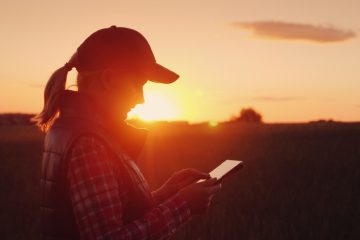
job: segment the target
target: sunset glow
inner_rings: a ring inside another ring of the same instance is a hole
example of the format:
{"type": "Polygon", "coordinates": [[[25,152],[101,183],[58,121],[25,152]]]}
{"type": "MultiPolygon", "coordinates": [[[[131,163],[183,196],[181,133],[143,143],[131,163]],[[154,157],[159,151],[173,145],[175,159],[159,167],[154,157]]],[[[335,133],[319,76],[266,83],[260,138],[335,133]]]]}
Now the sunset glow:
{"type": "Polygon", "coordinates": [[[145,94],[145,103],[138,105],[128,113],[128,119],[135,118],[139,118],[143,120],[149,120],[147,121],[156,120],[175,120],[178,115],[178,109],[171,103],[170,99],[168,99],[160,93],[152,92],[145,94]]]}
{"type": "MultiPolygon", "coordinates": [[[[360,0],[331,1],[324,0],[300,1],[272,0],[235,1],[231,0],[217,1],[165,1],[95,1],[7,1],[1,4],[2,11],[0,25],[2,30],[0,84],[0,112],[14,112],[37,113],[42,109],[44,86],[51,73],[65,64],[83,40],[96,30],[114,25],[137,29],[148,39],[158,63],[178,73],[180,77],[176,83],[156,87],[152,86],[145,89],[145,104],[138,106],[129,113],[129,117],[137,117],[148,120],[184,120],[192,122],[213,121],[225,121],[245,107],[251,107],[261,113],[265,122],[304,122],[320,119],[331,119],[343,121],[360,121],[360,72],[355,70],[360,68],[360,19],[358,15],[360,0]]],[[[68,75],[76,75],[75,69],[68,75]]]]}

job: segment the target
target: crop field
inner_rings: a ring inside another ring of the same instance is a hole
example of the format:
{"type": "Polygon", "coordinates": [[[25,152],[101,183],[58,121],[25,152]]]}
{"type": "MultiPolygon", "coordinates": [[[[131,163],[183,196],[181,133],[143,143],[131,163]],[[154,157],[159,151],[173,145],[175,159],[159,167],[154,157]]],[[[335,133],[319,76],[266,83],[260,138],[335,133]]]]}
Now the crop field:
{"type": "MultiPolygon", "coordinates": [[[[274,239],[278,240],[293,239],[305,240],[310,239],[360,239],[360,123],[320,123],[298,124],[265,124],[223,123],[211,128],[207,124],[189,125],[167,124],[151,128],[142,156],[138,161],[152,188],[156,188],[176,170],[190,167],[205,171],[210,171],[225,159],[239,159],[244,161],[244,168],[223,182],[221,191],[213,198],[212,205],[206,214],[194,217],[173,236],[171,240],[226,239],[242,239],[251,240],[274,239]]],[[[39,239],[39,182],[43,134],[31,126],[0,126],[0,187],[2,191],[0,197],[0,229],[1,239],[39,239]]]]}

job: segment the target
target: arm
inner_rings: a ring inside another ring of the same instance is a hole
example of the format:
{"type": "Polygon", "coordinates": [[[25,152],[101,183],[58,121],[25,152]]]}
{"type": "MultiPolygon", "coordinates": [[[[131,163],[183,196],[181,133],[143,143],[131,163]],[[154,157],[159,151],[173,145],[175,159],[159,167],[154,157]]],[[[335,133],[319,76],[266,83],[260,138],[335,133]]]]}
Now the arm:
{"type": "Polygon", "coordinates": [[[191,217],[190,210],[185,201],[177,194],[173,195],[138,219],[126,225],[123,222],[123,205],[124,201],[127,197],[125,189],[122,188],[115,176],[114,169],[110,157],[102,143],[91,137],[87,137],[79,140],[73,149],[69,163],[68,175],[70,195],[75,216],[82,240],[84,239],[163,239],[168,237],[175,232],[177,228],[191,217]]]}

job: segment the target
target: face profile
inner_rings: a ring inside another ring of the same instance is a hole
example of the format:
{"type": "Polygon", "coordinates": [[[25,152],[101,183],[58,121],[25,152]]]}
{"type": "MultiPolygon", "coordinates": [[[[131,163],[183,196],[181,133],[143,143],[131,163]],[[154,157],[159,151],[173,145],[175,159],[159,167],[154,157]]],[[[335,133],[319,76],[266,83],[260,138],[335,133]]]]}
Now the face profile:
{"type": "MultiPolygon", "coordinates": [[[[123,116],[121,120],[125,120],[128,112],[138,104],[142,104],[145,102],[143,88],[147,81],[147,80],[144,76],[135,74],[121,75],[123,73],[118,73],[109,69],[110,73],[102,75],[102,79],[99,81],[99,85],[103,85],[101,86],[95,85],[93,91],[100,91],[97,101],[103,105],[103,108],[107,108],[108,111],[112,111],[123,116]]],[[[83,91],[88,91],[88,89],[83,91]]]]}

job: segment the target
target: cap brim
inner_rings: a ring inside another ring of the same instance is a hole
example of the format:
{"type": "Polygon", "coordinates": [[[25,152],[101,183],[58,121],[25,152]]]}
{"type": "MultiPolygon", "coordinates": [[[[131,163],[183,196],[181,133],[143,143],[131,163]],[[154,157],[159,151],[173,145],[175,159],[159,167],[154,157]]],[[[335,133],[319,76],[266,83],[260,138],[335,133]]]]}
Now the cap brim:
{"type": "Polygon", "coordinates": [[[162,83],[167,84],[175,82],[179,77],[179,75],[172,71],[168,69],[157,63],[155,63],[152,68],[149,74],[149,80],[153,82],[162,83]]]}

